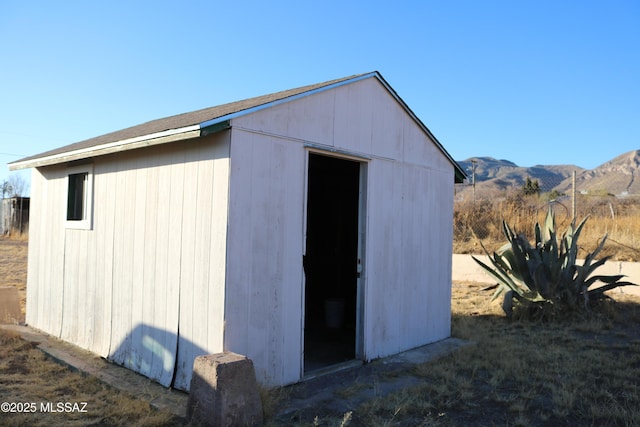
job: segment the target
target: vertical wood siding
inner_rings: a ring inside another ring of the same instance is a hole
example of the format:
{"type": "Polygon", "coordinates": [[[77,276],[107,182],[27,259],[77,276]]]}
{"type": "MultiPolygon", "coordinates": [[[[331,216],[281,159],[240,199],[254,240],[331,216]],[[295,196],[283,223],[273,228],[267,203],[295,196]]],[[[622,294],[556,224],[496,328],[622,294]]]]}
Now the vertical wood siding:
{"type": "Polygon", "coordinates": [[[206,162],[199,161],[195,153],[186,153],[187,165],[185,178],[189,184],[185,186],[184,205],[181,237],[183,250],[181,261],[180,278],[180,315],[179,319],[180,335],[178,347],[178,368],[176,374],[175,386],[182,389],[189,389],[194,358],[198,355],[221,352],[223,348],[225,284],[226,268],[226,244],[229,184],[229,132],[217,137],[218,142],[207,147],[205,157],[211,160],[206,162]]]}
{"type": "Polygon", "coordinates": [[[60,167],[46,170],[33,169],[31,179],[31,201],[29,242],[26,322],[33,326],[55,336],[60,336],[62,316],[64,249],[64,229],[59,222],[57,227],[52,227],[51,218],[61,218],[67,213],[62,210],[66,207],[66,193],[62,193],[61,187],[66,186],[66,176],[60,167]]]}
{"type": "Polygon", "coordinates": [[[116,199],[118,198],[119,190],[110,179],[106,179],[106,173],[102,176],[94,177],[94,224],[93,231],[96,243],[93,254],[87,254],[88,257],[93,255],[96,260],[96,268],[95,283],[86,285],[94,287],[96,299],[92,308],[94,315],[94,331],[92,343],[89,349],[104,357],[108,357],[111,343],[113,300],[114,266],[114,246],[116,199]]]}
{"type": "Polygon", "coordinates": [[[305,200],[303,185],[305,181],[303,142],[333,150],[342,150],[369,158],[367,189],[366,257],[364,275],[364,352],[367,359],[382,357],[450,336],[450,293],[454,171],[452,164],[376,79],[368,79],[333,90],[320,93],[235,119],[233,125],[229,249],[229,277],[227,295],[227,334],[224,346],[253,358],[256,369],[267,383],[282,384],[299,380],[295,373],[299,366],[300,340],[289,340],[286,346],[281,345],[285,336],[298,337],[301,332],[301,312],[303,284],[301,262],[304,246],[303,222],[290,218],[302,216],[305,200]],[[268,232],[283,226],[288,237],[283,241],[268,232]],[[286,263],[273,251],[289,249],[290,262],[286,263]],[[254,301],[260,301],[274,313],[269,315],[254,307],[254,301]],[[287,304],[278,299],[284,289],[291,297],[287,304]],[[247,265],[235,264],[233,259],[244,255],[247,265]],[[280,265],[288,274],[278,276],[272,273],[280,265]],[[280,323],[281,318],[292,319],[295,325],[280,323]],[[276,147],[287,147],[281,154],[276,151],[276,147]]]}
{"type": "Polygon", "coordinates": [[[229,219],[225,349],[246,355],[253,360],[258,380],[263,383],[276,385],[294,382],[301,378],[302,296],[303,273],[302,266],[305,150],[299,143],[241,131],[232,130],[229,219]]]}
{"type": "Polygon", "coordinates": [[[31,325],[92,351],[167,385],[171,383],[176,365],[176,388],[188,389],[194,356],[222,351],[226,220],[227,210],[229,141],[227,133],[194,142],[187,142],[98,158],[94,164],[94,218],[92,230],[65,229],[66,201],[66,167],[49,167],[34,171],[32,197],[37,206],[31,231],[28,295],[28,320],[31,325]],[[176,363],[176,357],[186,358],[176,363]]]}

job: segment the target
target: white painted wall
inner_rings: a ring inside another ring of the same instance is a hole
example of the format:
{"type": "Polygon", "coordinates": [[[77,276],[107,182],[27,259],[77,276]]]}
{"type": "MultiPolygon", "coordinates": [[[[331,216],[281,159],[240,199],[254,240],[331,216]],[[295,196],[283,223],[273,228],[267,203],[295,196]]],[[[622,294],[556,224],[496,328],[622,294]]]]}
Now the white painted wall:
{"type": "Polygon", "coordinates": [[[164,385],[169,385],[173,375],[176,351],[180,359],[175,387],[187,389],[190,382],[193,359],[196,355],[222,351],[224,322],[225,244],[227,216],[229,161],[229,132],[197,141],[178,143],[97,158],[94,162],[94,218],[92,230],[65,229],[66,201],[66,167],[48,167],[35,170],[32,191],[34,225],[30,232],[30,246],[27,320],[30,325],[97,353],[156,380],[164,385]]]}
{"type": "Polygon", "coordinates": [[[303,217],[305,182],[305,151],[302,145],[295,141],[232,129],[229,219],[227,249],[227,276],[225,349],[245,355],[253,360],[258,380],[263,383],[276,385],[294,382],[300,380],[302,361],[302,344],[303,270],[302,266],[303,236],[303,217]]]}
{"type": "Polygon", "coordinates": [[[30,220],[26,312],[26,323],[55,336],[60,336],[62,319],[63,277],[64,257],[64,229],[61,222],[57,222],[53,219],[63,218],[66,213],[66,188],[66,175],[63,168],[53,167],[46,170],[33,169],[31,180],[30,220]]]}
{"type": "Polygon", "coordinates": [[[284,384],[299,380],[301,375],[303,283],[302,256],[304,251],[305,161],[305,144],[321,149],[342,151],[368,158],[366,257],[364,275],[365,290],[364,336],[365,358],[374,359],[445,338],[450,335],[450,296],[454,169],[450,162],[376,79],[368,79],[331,91],[323,92],[232,120],[230,211],[225,349],[235,351],[253,358],[259,380],[271,384],[284,384]]]}
{"type": "Polygon", "coordinates": [[[193,172],[191,184],[185,187],[184,201],[185,205],[182,235],[182,253],[180,273],[180,340],[178,350],[178,369],[176,375],[176,387],[188,389],[195,356],[223,352],[226,261],[226,244],[228,213],[229,179],[230,170],[229,153],[230,133],[207,137],[212,141],[205,158],[212,159],[205,162],[201,161],[202,156],[195,152],[187,153],[187,168],[193,172]]]}
{"type": "Polygon", "coordinates": [[[452,229],[451,222],[452,203],[444,199],[443,193],[454,186],[451,173],[433,171],[421,166],[383,161],[372,161],[370,167],[366,274],[365,353],[368,359],[382,357],[424,344],[446,338],[450,335],[450,281],[452,229]]]}

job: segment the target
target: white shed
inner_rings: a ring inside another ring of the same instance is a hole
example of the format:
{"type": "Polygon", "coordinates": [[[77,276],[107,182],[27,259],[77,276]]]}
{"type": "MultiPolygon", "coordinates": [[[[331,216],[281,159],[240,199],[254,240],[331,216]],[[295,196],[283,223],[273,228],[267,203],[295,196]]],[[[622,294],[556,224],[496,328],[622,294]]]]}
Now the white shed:
{"type": "Polygon", "coordinates": [[[10,164],[10,169],[32,168],[27,305],[27,324],[96,353],[169,386],[188,390],[195,356],[229,350],[253,359],[258,380],[267,386],[295,383],[319,369],[382,357],[449,337],[454,183],[462,180],[465,173],[377,71],[156,120],[29,157],[10,164]]]}

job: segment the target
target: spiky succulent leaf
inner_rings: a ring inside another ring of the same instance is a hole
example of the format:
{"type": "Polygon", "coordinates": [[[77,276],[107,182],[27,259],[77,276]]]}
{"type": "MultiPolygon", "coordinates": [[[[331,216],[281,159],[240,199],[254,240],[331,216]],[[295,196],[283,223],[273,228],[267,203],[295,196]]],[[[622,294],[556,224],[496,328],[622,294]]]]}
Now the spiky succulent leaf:
{"type": "Polygon", "coordinates": [[[543,241],[548,241],[552,239],[551,233],[555,232],[555,216],[551,207],[548,210],[545,220],[542,236],[543,241]]]}
{"type": "Polygon", "coordinates": [[[604,298],[604,292],[614,289],[621,286],[639,286],[635,284],[630,282],[623,282],[615,281],[588,291],[588,295],[590,300],[596,300],[604,298]]]}
{"type": "Polygon", "coordinates": [[[540,227],[538,223],[536,223],[534,227],[534,235],[536,247],[540,246],[543,242],[542,233],[540,227]]]}
{"type": "Polygon", "coordinates": [[[497,279],[499,284],[506,287],[519,293],[520,289],[515,283],[509,276],[508,273],[503,271],[501,267],[498,266],[496,262],[493,258],[489,258],[495,268],[490,267],[490,266],[476,258],[477,257],[472,257],[482,268],[496,279],[497,279]]]}
{"type": "Polygon", "coordinates": [[[523,234],[516,234],[504,220],[502,226],[507,243],[491,256],[483,245],[482,248],[489,257],[492,267],[473,257],[475,261],[498,281],[499,285],[492,299],[502,295],[517,301],[525,306],[536,304],[550,304],[554,306],[575,309],[582,307],[587,308],[590,300],[604,298],[604,292],[620,286],[633,285],[628,282],[620,282],[621,276],[593,275],[594,271],[605,263],[609,258],[595,259],[603,248],[606,240],[606,234],[593,252],[587,255],[582,265],[577,265],[578,253],[578,240],[588,218],[584,218],[577,226],[574,219],[563,235],[559,236],[555,227],[555,217],[551,208],[548,211],[543,225],[536,223],[534,230],[535,238],[535,246],[531,245],[528,239],[523,234]],[[596,282],[605,284],[589,291],[596,282]]]}

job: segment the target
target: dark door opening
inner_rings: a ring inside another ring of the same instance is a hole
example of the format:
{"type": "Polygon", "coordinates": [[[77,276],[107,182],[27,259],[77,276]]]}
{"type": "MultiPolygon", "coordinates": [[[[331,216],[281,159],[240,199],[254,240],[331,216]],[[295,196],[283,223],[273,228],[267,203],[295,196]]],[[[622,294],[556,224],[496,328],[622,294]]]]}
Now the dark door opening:
{"type": "Polygon", "coordinates": [[[308,166],[307,221],[306,248],[304,261],[305,275],[304,373],[352,360],[356,358],[356,341],[358,325],[358,259],[360,168],[360,162],[310,153],[308,166]]]}

